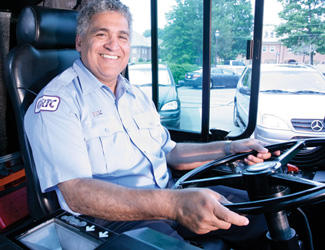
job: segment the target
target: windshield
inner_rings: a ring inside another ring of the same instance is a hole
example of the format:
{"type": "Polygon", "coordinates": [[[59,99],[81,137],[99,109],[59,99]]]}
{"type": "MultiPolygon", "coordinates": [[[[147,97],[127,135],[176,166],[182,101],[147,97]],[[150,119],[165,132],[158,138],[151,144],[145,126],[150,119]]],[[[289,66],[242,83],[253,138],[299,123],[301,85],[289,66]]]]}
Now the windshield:
{"type": "Polygon", "coordinates": [[[211,73],[217,73],[221,74],[222,72],[223,71],[219,68],[215,68],[211,70],[211,73]]]}
{"type": "MultiPolygon", "coordinates": [[[[129,79],[132,79],[131,84],[139,86],[145,86],[152,85],[152,72],[150,68],[138,68],[134,69],[130,67],[129,70],[129,79]]],[[[171,85],[172,83],[168,73],[167,69],[161,69],[160,67],[158,74],[158,78],[159,85],[165,85],[163,86],[171,85]]]]}
{"type": "Polygon", "coordinates": [[[278,91],[287,92],[320,92],[325,93],[325,81],[323,77],[319,73],[315,72],[289,71],[283,72],[285,71],[279,71],[277,72],[263,72],[261,75],[260,91],[273,91],[280,92],[278,91]]]}

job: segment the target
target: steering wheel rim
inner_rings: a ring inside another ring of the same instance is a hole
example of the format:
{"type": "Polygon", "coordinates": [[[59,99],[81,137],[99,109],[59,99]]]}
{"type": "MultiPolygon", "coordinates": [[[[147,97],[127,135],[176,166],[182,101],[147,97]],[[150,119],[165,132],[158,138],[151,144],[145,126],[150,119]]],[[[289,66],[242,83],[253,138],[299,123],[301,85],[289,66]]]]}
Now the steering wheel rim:
{"type": "MultiPolygon", "coordinates": [[[[266,161],[261,164],[256,164],[249,167],[241,173],[207,178],[195,179],[196,176],[202,176],[205,172],[210,171],[212,167],[216,167],[242,159],[255,152],[251,152],[231,155],[205,164],[185,174],[174,184],[173,189],[177,189],[186,188],[194,185],[196,187],[207,187],[213,185],[223,185],[231,183],[238,183],[243,180],[244,176],[258,175],[263,174],[270,184],[283,185],[294,189],[298,189],[298,191],[276,197],[266,198],[240,203],[225,204],[229,209],[238,213],[249,214],[261,214],[283,210],[288,208],[299,207],[308,204],[317,202],[325,199],[325,184],[307,179],[286,175],[282,172],[282,168],[305,147],[313,147],[321,145],[325,146],[325,139],[309,139],[305,140],[292,141],[273,145],[267,147],[270,152],[287,149],[284,153],[270,161],[266,161]]],[[[247,191],[247,186],[244,187],[247,191]]]]}

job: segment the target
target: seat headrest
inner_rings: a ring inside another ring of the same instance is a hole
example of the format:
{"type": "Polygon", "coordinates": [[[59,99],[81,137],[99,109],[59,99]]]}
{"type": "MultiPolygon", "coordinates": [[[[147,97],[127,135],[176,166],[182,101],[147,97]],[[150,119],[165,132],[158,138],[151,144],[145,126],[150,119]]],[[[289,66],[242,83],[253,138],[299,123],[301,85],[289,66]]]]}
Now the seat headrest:
{"type": "Polygon", "coordinates": [[[17,24],[17,39],[18,45],[27,44],[25,43],[32,44],[34,47],[42,49],[65,48],[75,48],[76,27],[77,23],[76,19],[79,12],[74,10],[56,9],[37,6],[28,6],[22,10],[19,16],[17,24]]]}

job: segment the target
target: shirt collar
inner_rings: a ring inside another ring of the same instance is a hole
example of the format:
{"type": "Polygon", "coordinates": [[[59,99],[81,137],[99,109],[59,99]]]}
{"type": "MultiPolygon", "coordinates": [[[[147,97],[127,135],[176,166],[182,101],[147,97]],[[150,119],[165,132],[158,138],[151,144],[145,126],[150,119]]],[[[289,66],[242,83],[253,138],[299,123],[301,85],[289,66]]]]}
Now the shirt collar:
{"type": "MultiPolygon", "coordinates": [[[[98,89],[103,87],[108,89],[111,90],[107,87],[96,78],[87,68],[83,63],[79,57],[73,64],[73,68],[76,72],[79,78],[79,82],[81,87],[81,90],[83,94],[87,94],[98,89]]],[[[117,80],[117,84],[116,95],[118,97],[122,96],[125,92],[129,94],[135,98],[135,96],[132,90],[132,88],[129,82],[121,75],[119,75],[117,80]]]]}

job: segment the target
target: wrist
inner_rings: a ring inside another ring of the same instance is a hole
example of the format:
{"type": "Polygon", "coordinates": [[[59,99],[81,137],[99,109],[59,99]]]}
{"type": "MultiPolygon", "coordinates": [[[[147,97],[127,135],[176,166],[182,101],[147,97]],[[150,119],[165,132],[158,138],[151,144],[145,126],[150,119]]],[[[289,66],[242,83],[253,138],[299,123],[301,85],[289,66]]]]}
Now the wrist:
{"type": "Polygon", "coordinates": [[[225,155],[229,155],[233,153],[232,150],[231,145],[232,147],[232,141],[225,141],[224,149],[225,155]]]}

